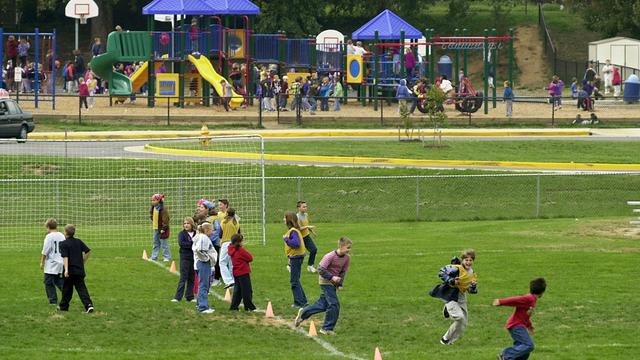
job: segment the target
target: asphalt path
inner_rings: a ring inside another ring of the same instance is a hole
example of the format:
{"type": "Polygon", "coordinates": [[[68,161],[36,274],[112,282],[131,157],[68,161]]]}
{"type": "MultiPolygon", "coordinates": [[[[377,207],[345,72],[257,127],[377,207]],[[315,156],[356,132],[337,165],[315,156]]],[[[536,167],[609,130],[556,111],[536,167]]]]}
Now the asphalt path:
{"type": "MultiPolygon", "coordinates": [[[[13,140],[0,140],[0,154],[5,155],[58,156],[98,158],[153,159],[202,161],[239,163],[245,160],[210,157],[199,157],[149,153],[144,151],[144,145],[152,142],[156,143],[162,141],[157,139],[148,139],[144,140],[113,140],[105,141],[85,140],[64,142],[60,141],[30,141],[20,144],[13,140]]],[[[439,169],[465,169],[499,171],[558,172],[576,172],[572,169],[562,170],[551,170],[536,168],[505,168],[497,166],[446,166],[442,165],[434,166],[371,164],[355,164],[347,162],[331,163],[318,162],[270,160],[266,164],[305,165],[359,167],[379,167],[388,168],[393,167],[439,169]]],[[[640,136],[596,136],[546,137],[529,136],[517,137],[481,137],[445,137],[445,141],[473,140],[478,141],[547,140],[609,141],[640,141],[640,136]]],[[[365,137],[346,137],[337,139],[333,137],[321,138],[307,138],[265,138],[265,141],[316,141],[329,140],[333,141],[346,140],[378,141],[383,140],[393,140],[396,138],[384,137],[379,138],[365,137]]]]}

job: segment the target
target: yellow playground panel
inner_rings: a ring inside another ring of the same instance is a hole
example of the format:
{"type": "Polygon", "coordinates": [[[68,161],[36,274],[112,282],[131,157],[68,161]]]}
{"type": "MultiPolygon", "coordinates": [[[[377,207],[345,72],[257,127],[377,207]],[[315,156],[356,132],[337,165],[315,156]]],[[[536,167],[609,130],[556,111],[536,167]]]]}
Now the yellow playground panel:
{"type": "MultiPolygon", "coordinates": [[[[173,73],[160,73],[156,75],[156,92],[155,96],[159,98],[170,98],[170,102],[179,102],[179,74],[173,73]]],[[[184,74],[185,88],[185,97],[184,102],[197,103],[201,103],[203,81],[202,83],[202,77],[196,73],[184,74]]]]}

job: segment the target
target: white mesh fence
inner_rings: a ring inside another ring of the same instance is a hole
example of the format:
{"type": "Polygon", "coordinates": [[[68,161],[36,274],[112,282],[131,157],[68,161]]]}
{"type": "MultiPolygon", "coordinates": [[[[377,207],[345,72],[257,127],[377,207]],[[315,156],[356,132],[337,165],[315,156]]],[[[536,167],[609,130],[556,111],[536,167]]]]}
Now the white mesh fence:
{"type": "Polygon", "coordinates": [[[91,141],[29,141],[23,145],[10,141],[0,143],[0,247],[8,248],[40,246],[44,235],[44,223],[48,217],[55,217],[60,224],[72,223],[76,225],[78,238],[87,238],[94,246],[115,246],[150,245],[152,238],[151,222],[149,213],[151,194],[163,193],[171,218],[171,240],[176,240],[183,218],[194,214],[197,200],[203,198],[213,200],[227,198],[239,217],[242,230],[248,241],[264,242],[263,205],[264,170],[262,137],[256,136],[240,136],[235,137],[208,137],[206,147],[197,139],[174,139],[91,141]],[[210,156],[193,156],[149,153],[143,150],[146,144],[162,149],[167,148],[185,150],[230,151],[251,154],[249,158],[237,161],[231,161],[210,156]]]}

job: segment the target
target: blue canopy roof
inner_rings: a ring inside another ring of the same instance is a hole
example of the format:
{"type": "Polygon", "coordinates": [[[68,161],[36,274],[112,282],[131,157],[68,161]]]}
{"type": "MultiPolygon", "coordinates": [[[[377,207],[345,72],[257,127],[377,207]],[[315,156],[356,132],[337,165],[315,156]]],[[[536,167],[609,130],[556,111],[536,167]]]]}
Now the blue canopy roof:
{"type": "Polygon", "coordinates": [[[143,7],[143,15],[167,14],[174,15],[256,15],[260,13],[260,8],[249,0],[155,0],[143,7]]]}
{"type": "Polygon", "coordinates": [[[400,31],[404,31],[405,35],[405,39],[419,39],[423,36],[420,31],[389,10],[385,10],[374,18],[352,33],[352,40],[375,40],[375,31],[378,31],[378,40],[400,40],[400,31]]]}

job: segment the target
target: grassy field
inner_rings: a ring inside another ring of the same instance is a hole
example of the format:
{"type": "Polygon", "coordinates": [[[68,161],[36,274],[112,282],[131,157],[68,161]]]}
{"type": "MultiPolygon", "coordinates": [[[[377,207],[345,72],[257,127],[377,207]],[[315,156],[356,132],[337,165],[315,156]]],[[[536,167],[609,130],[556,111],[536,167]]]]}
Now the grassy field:
{"type": "MultiPolygon", "coordinates": [[[[639,250],[638,237],[623,236],[624,220],[566,219],[562,220],[415,223],[319,224],[317,241],[320,255],[330,251],[339,235],[349,235],[354,241],[352,265],[341,294],[341,315],[335,337],[323,338],[340,351],[370,360],[377,345],[386,359],[445,359],[464,355],[469,360],[492,359],[500,349],[510,344],[510,339],[503,326],[512,309],[491,307],[491,299],[525,293],[530,279],[543,275],[548,280],[548,291],[539,302],[533,321],[536,327],[534,359],[610,359],[633,358],[640,349],[634,335],[640,315],[632,310],[638,306],[637,292],[620,266],[633,262],[639,250]],[[427,296],[426,292],[438,282],[436,271],[465,246],[477,249],[476,270],[479,277],[479,294],[469,296],[470,322],[464,337],[455,346],[445,347],[437,342],[450,323],[441,317],[441,302],[427,296]]],[[[83,314],[76,294],[69,313],[60,314],[47,304],[37,262],[39,246],[24,250],[0,250],[4,268],[12,274],[5,279],[5,288],[12,291],[1,298],[0,347],[3,359],[38,358],[44,354],[53,359],[205,359],[214,354],[221,359],[337,359],[316,343],[279,322],[265,319],[262,314],[229,313],[227,304],[210,297],[217,313],[207,316],[196,314],[191,303],[170,303],[178,277],[139,258],[143,247],[103,248],[93,245],[106,235],[95,233],[89,228],[79,228],[77,235],[95,248],[87,267],[87,281],[96,309],[93,315],[83,314]]],[[[265,247],[252,243],[247,246],[256,258],[253,264],[254,302],[262,309],[272,300],[275,313],[287,322],[293,321],[295,310],[288,306],[292,302],[280,239],[284,226],[275,224],[268,227],[269,244],[265,247]]],[[[319,296],[316,276],[305,272],[301,280],[310,302],[319,296]]],[[[171,249],[176,252],[175,238],[171,249]]]]}
{"type": "MultiPolygon", "coordinates": [[[[265,153],[274,154],[322,155],[424,159],[464,160],[507,161],[564,162],[617,163],[637,163],[640,150],[640,142],[632,141],[536,140],[450,140],[444,139],[446,147],[436,148],[425,148],[421,142],[402,142],[395,140],[365,141],[359,140],[340,140],[270,141],[265,141],[265,153]]],[[[184,142],[182,143],[158,143],[153,145],[186,149],[194,149],[198,147],[197,142],[184,142]]],[[[432,138],[427,138],[426,144],[430,144],[432,138]]]]}

